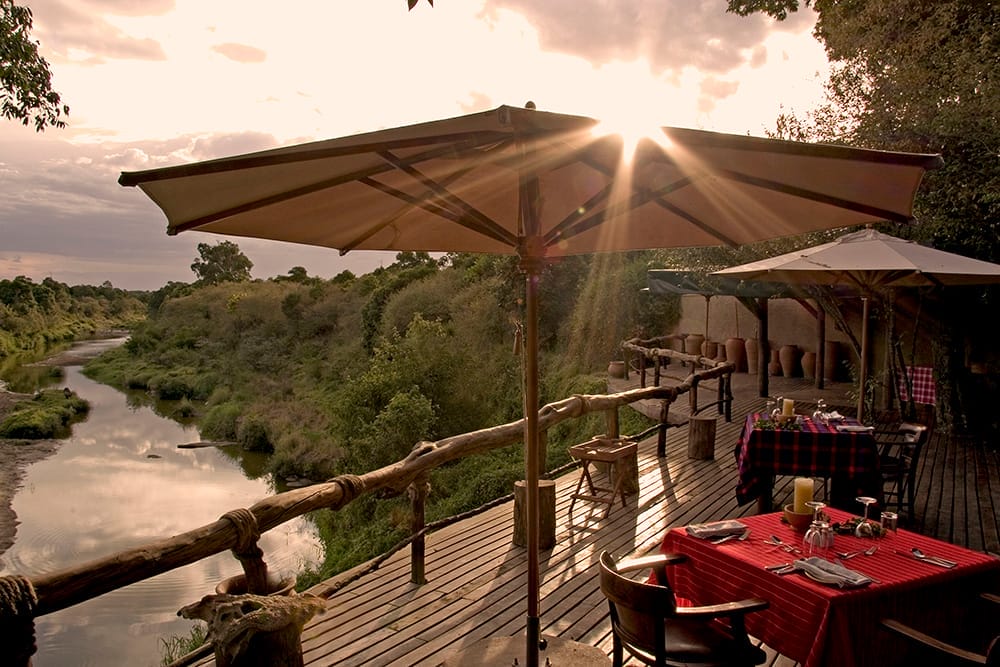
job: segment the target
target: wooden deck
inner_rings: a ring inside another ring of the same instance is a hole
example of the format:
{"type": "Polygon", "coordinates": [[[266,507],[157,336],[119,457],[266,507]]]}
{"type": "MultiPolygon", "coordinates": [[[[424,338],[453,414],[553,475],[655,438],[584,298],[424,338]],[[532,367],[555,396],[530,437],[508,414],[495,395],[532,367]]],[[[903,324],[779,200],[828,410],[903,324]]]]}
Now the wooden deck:
{"type": "MultiPolygon", "coordinates": [[[[409,550],[392,555],[380,568],[335,590],[350,572],[315,587],[308,592],[329,596],[328,611],[310,622],[302,634],[306,665],[362,665],[369,666],[438,665],[452,652],[484,638],[523,634],[526,610],[526,550],[512,545],[512,505],[508,502],[433,533],[427,537],[426,585],[409,583],[409,550]]],[[[733,421],[718,420],[715,460],[694,460],[687,457],[687,428],[669,429],[666,459],[656,459],[656,435],[639,444],[640,493],[623,508],[619,502],[605,520],[604,507],[578,501],[571,517],[568,513],[570,495],[579,476],[577,468],[557,479],[557,545],[541,554],[541,632],[592,644],[611,654],[611,641],[607,605],[598,587],[598,557],[605,548],[620,556],[655,550],[668,527],[753,514],[756,504],[739,507],[735,500],[736,469],[732,452],[746,413],[764,406],[756,394],[755,376],[735,375],[733,421]]],[[[1000,507],[1000,463],[996,449],[934,435],[923,458],[918,481],[917,519],[908,526],[923,533],[975,549],[1000,553],[998,514],[1000,507]]],[[[804,379],[772,378],[771,392],[804,401],[815,400],[820,394],[804,379]]],[[[841,385],[825,390],[823,397],[833,405],[850,405],[841,385]]],[[[774,497],[781,503],[790,495],[791,478],[778,477],[774,497]]],[[[770,651],[770,665],[788,667],[795,663],[770,651]]],[[[714,400],[714,383],[705,383],[705,403],[714,400]]]]}

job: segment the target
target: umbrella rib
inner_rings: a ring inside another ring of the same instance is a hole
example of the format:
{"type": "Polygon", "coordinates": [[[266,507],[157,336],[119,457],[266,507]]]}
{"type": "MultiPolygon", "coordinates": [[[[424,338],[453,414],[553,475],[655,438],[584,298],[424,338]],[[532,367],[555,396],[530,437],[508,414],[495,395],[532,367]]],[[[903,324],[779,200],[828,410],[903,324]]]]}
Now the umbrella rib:
{"type": "MultiPolygon", "coordinates": [[[[169,235],[175,235],[231,216],[287,201],[347,183],[391,171],[392,166],[384,164],[380,164],[369,167],[270,196],[248,202],[174,225],[168,232],[169,235]]],[[[441,147],[415,155],[411,160],[424,160],[433,159],[454,152],[454,147],[441,147]]]]}
{"type": "MultiPolygon", "coordinates": [[[[370,178],[361,178],[359,182],[414,206],[418,207],[471,230],[510,246],[515,245],[509,236],[496,235],[494,228],[483,228],[476,219],[466,217],[452,210],[429,201],[425,198],[412,195],[370,178]]],[[[343,246],[341,250],[342,255],[358,247],[361,243],[397,220],[407,212],[404,208],[368,229],[365,233],[343,246]]],[[[452,178],[458,178],[469,170],[463,170],[452,175],[452,178]]]]}
{"type": "MultiPolygon", "coordinates": [[[[651,202],[669,211],[727,245],[734,248],[738,243],[683,209],[661,198],[662,197],[694,183],[693,177],[685,177],[654,191],[637,189],[627,201],[614,207],[616,212],[634,209],[651,202]]],[[[546,235],[546,245],[550,245],[592,229],[604,222],[610,209],[606,208],[586,217],[577,211],[570,214],[546,235]]]]}
{"type": "Polygon", "coordinates": [[[424,174],[420,170],[413,166],[412,161],[402,159],[388,151],[379,151],[378,155],[392,166],[413,178],[424,186],[444,203],[443,209],[451,209],[453,215],[458,216],[453,220],[469,227],[461,220],[467,217],[478,223],[476,228],[470,228],[481,233],[485,233],[510,245],[516,245],[516,238],[507,230],[472,205],[448,190],[447,186],[424,174]]]}
{"type": "Polygon", "coordinates": [[[912,220],[912,216],[855,201],[821,193],[808,189],[781,183],[768,179],[752,176],[741,172],[724,169],[719,169],[717,173],[721,177],[804,199],[825,203],[840,208],[873,215],[877,220],[889,220],[899,222],[908,222],[912,220]]]}

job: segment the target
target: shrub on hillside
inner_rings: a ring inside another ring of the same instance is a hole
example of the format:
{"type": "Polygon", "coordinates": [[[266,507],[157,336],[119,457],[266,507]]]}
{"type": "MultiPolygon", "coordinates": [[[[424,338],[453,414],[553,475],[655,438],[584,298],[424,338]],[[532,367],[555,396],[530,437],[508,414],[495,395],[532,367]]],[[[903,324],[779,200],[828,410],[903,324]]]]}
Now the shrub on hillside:
{"type": "Polygon", "coordinates": [[[71,423],[84,417],[89,412],[90,404],[68,390],[46,390],[32,399],[18,402],[6,418],[0,421],[0,437],[11,438],[38,439],[64,437],[68,434],[68,427],[71,423]]]}

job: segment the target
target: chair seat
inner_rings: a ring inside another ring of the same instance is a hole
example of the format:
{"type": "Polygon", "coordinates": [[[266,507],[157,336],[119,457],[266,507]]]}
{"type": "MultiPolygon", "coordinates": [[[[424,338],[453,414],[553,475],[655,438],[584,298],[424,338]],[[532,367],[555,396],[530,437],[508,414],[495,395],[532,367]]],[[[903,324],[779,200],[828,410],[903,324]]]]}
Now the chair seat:
{"type": "Polygon", "coordinates": [[[666,643],[668,664],[675,663],[695,663],[701,666],[720,666],[739,664],[754,665],[762,663],[767,655],[759,648],[737,642],[730,634],[714,624],[706,624],[702,622],[693,622],[677,619],[666,625],[666,643]]]}

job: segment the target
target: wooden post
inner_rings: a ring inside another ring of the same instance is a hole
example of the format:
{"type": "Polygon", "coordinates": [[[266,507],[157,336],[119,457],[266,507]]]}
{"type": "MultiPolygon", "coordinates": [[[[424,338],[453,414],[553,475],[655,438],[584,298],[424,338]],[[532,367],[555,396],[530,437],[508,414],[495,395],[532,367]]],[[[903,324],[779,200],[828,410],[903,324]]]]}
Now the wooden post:
{"type": "Polygon", "coordinates": [[[688,457],[696,459],[714,459],[716,433],[716,416],[696,415],[690,418],[688,436],[688,457]]]}
{"type": "Polygon", "coordinates": [[[606,434],[608,438],[618,438],[620,435],[619,412],[617,407],[605,411],[606,429],[606,434]]]}
{"type": "Polygon", "coordinates": [[[662,364],[661,357],[657,354],[654,360],[654,371],[653,386],[660,387],[661,379],[661,370],[662,364]]]}
{"type": "Polygon", "coordinates": [[[31,667],[31,656],[37,651],[34,624],[34,619],[37,603],[36,595],[28,578],[18,575],[0,576],[0,646],[4,646],[5,659],[11,667],[31,667]]]}
{"type": "Polygon", "coordinates": [[[768,339],[769,333],[768,298],[758,298],[758,319],[759,323],[758,330],[758,352],[759,356],[758,369],[758,395],[763,398],[769,396],[769,373],[767,366],[770,359],[770,343],[768,339]]]}
{"type": "MultiPolygon", "coordinates": [[[[555,544],[555,507],[556,503],[555,482],[551,480],[538,480],[539,500],[539,550],[552,548],[555,544]]],[[[527,544],[526,531],[525,501],[526,489],[524,480],[515,481],[514,496],[514,517],[513,544],[524,548],[527,544]]]]}
{"type": "Polygon", "coordinates": [[[408,491],[411,502],[411,535],[417,535],[411,543],[411,582],[415,584],[426,584],[425,569],[425,538],[422,532],[425,526],[425,511],[426,499],[430,490],[429,475],[425,472],[417,477],[408,487],[408,491]]]}
{"type": "Polygon", "coordinates": [[[689,415],[695,415],[698,411],[698,390],[700,381],[700,377],[697,375],[692,375],[690,379],[691,388],[689,392],[689,415]]]}

